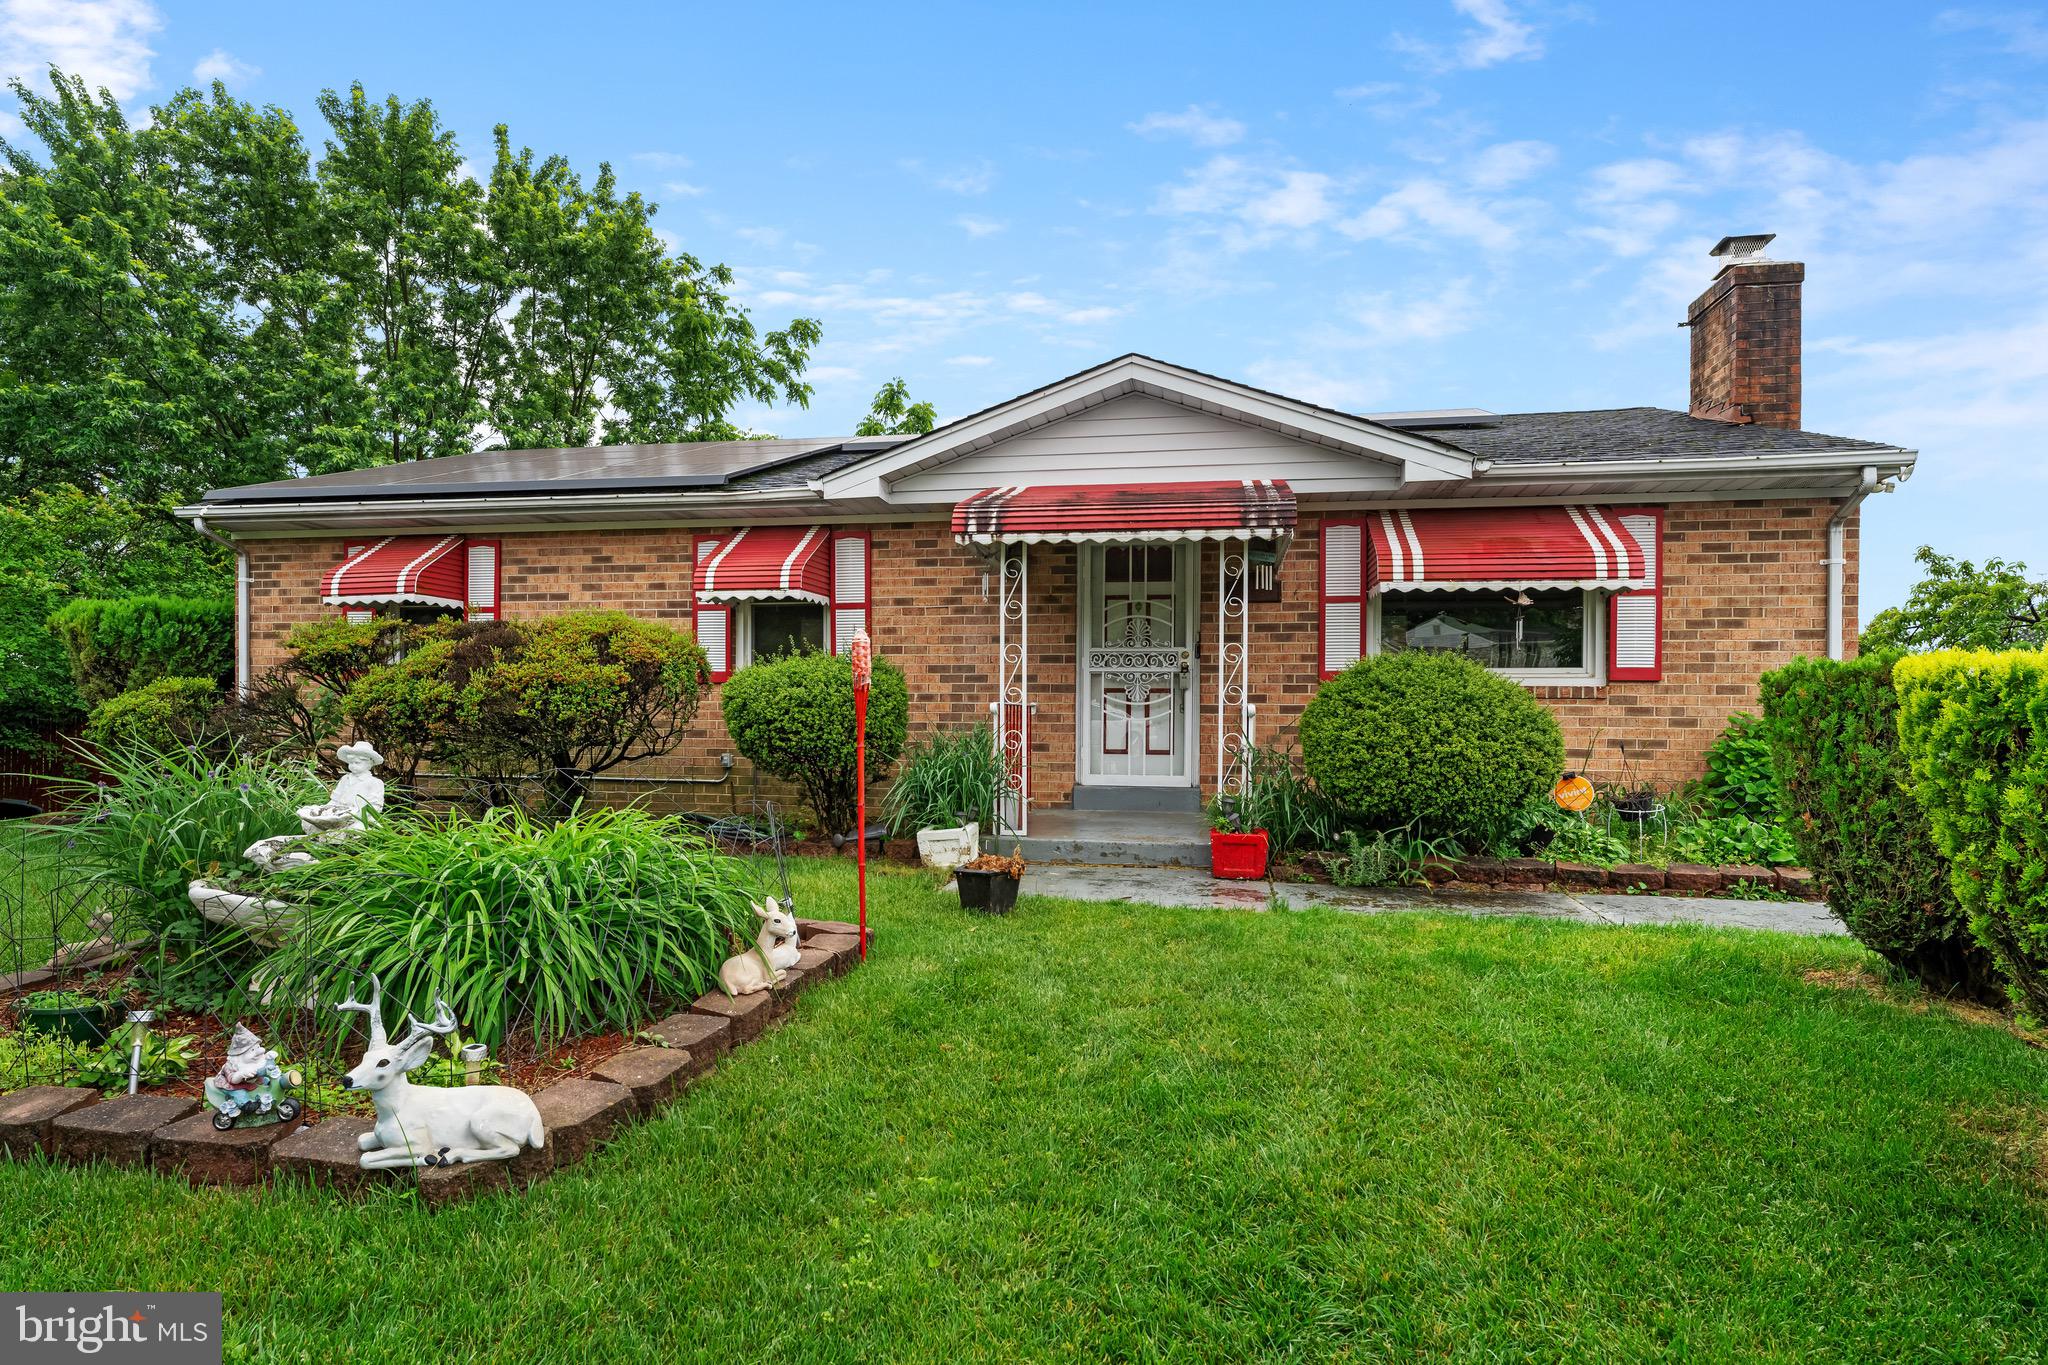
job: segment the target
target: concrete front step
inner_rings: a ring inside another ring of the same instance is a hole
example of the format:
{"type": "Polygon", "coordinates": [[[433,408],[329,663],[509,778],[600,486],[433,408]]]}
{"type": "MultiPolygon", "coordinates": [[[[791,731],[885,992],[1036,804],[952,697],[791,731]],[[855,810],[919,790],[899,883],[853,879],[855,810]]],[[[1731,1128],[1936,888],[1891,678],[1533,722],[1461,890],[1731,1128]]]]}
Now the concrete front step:
{"type": "Polygon", "coordinates": [[[1031,813],[1029,835],[1021,838],[1006,835],[984,846],[992,851],[1008,855],[1014,844],[1026,862],[1148,866],[1178,866],[1207,869],[1210,865],[1207,819],[1197,812],[1146,812],[1052,809],[1031,813]]]}
{"type": "Polygon", "coordinates": [[[1199,812],[1202,807],[1201,794],[1191,786],[1169,787],[1113,786],[1078,784],[1073,788],[1071,806],[1075,812],[1163,812],[1180,813],[1199,812]]]}

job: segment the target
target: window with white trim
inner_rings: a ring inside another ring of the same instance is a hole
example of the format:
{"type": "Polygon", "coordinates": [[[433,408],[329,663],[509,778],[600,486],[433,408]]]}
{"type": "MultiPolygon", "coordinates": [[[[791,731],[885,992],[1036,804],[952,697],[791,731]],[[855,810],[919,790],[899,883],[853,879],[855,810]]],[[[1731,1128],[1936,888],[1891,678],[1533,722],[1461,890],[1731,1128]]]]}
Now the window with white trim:
{"type": "Polygon", "coordinates": [[[1387,589],[1373,595],[1369,604],[1368,643],[1373,655],[1410,650],[1456,654],[1520,682],[1559,684],[1602,682],[1606,612],[1602,595],[1595,590],[1569,589],[1480,589],[1410,592],[1387,589]]]}
{"type": "Polygon", "coordinates": [[[734,664],[735,669],[765,659],[801,652],[822,652],[826,648],[828,608],[823,604],[801,601],[757,600],[733,603],[735,645],[734,664]]]}

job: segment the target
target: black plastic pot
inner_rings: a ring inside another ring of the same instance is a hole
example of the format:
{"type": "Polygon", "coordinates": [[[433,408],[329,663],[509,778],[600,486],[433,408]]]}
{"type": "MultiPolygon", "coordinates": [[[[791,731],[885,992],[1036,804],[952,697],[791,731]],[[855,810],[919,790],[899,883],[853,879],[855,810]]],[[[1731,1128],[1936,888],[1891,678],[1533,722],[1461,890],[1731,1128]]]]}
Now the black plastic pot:
{"type": "Polygon", "coordinates": [[[35,1009],[17,1006],[17,1020],[25,1031],[64,1036],[82,1045],[95,1046],[106,1042],[109,1035],[107,1006],[97,1003],[91,1005],[35,1009]]]}
{"type": "Polygon", "coordinates": [[[980,871],[960,869],[955,874],[963,907],[989,914],[1008,914],[1014,907],[1021,878],[995,871],[980,871]]]}

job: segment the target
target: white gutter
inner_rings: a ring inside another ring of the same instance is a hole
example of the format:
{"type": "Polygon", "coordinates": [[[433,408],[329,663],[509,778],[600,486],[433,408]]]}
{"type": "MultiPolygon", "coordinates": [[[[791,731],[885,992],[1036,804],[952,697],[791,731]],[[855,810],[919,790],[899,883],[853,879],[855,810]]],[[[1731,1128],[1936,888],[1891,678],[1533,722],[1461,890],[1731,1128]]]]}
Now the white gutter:
{"type": "Polygon", "coordinates": [[[1844,498],[1826,525],[1826,553],[1822,562],[1826,567],[1826,600],[1827,658],[1839,661],[1844,657],[1843,631],[1845,607],[1846,523],[1863,501],[1880,487],[1877,465],[1864,465],[1861,482],[1856,491],[1844,498]]]}
{"type": "Polygon", "coordinates": [[[468,516],[589,511],[609,513],[814,502],[819,498],[811,487],[791,487],[736,494],[730,491],[649,494],[643,493],[508,496],[459,498],[438,497],[292,501],[253,500],[239,503],[196,504],[175,509],[176,515],[197,522],[204,520],[261,522],[298,517],[355,519],[366,524],[381,524],[393,516],[423,513],[468,516]]]}
{"type": "Polygon", "coordinates": [[[231,549],[236,558],[235,617],[236,651],[236,685],[238,693],[247,695],[252,683],[252,658],[250,632],[251,604],[251,574],[249,557],[246,549],[209,528],[202,513],[191,518],[194,531],[202,536],[231,549]]]}

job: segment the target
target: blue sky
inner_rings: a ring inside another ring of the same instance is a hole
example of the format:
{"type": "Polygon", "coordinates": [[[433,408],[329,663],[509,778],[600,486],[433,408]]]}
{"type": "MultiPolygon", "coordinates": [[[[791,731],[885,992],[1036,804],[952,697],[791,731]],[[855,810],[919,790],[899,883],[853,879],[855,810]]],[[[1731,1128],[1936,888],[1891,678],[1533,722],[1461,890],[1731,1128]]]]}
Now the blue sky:
{"type": "Polygon", "coordinates": [[[1377,5],[937,6],[434,3],[301,5],[135,0],[0,0],[0,69],[33,72],[52,59],[144,105],[197,78],[312,118],[316,91],[360,79],[374,93],[431,98],[477,158],[500,120],[520,142],[592,169],[602,159],[663,206],[657,223],[689,252],[736,268],[741,297],[766,326],[806,313],[824,322],[813,408],[743,413],[756,428],[787,435],[846,432],[891,375],[954,416],[1132,349],[1356,411],[1470,405],[1506,410],[1686,403],[1685,305],[1711,275],[1705,249],[1724,232],[1777,231],[1773,256],[1806,261],[1806,426],[1917,447],[1923,463],[1910,485],[1870,504],[1863,561],[1866,610],[1904,596],[1915,545],[2048,562],[2048,18],[2036,10],[1869,3],[1738,6],[1449,0],[1377,5]]]}

